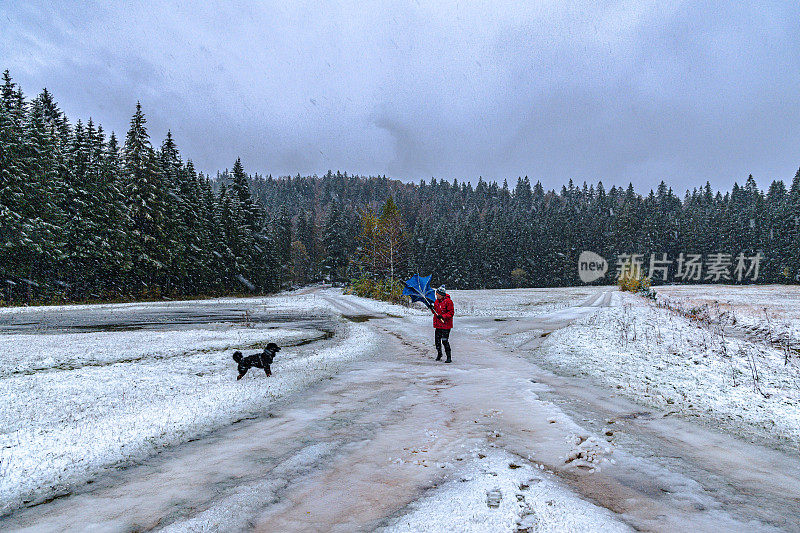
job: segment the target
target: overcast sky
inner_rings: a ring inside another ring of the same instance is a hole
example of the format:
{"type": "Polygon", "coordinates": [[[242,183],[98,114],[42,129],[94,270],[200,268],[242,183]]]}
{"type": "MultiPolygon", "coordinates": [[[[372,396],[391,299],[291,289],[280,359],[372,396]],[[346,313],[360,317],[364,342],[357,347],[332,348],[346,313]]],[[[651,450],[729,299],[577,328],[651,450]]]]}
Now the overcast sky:
{"type": "Polygon", "coordinates": [[[238,2],[69,2],[0,0],[0,69],[8,68],[30,98],[47,86],[71,120],[91,118],[123,137],[137,100],[143,104],[155,145],[170,127],[184,156],[208,173],[228,167],[240,155],[247,171],[278,175],[323,173],[329,169],[415,180],[422,178],[501,179],[525,175],[557,188],[568,180],[634,185],[642,192],[664,179],[678,191],[710,180],[715,187],[727,188],[752,172],[763,186],[776,177],[789,182],[800,165],[800,9],[797,1],[753,2],[606,1],[587,9],[585,1],[468,1],[238,2]]]}

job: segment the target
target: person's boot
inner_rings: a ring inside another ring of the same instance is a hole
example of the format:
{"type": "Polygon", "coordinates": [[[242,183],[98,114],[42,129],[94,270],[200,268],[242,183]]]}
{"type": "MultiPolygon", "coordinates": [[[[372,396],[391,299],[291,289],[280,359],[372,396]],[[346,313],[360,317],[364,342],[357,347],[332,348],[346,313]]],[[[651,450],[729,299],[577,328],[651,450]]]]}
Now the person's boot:
{"type": "Polygon", "coordinates": [[[442,354],[443,353],[439,352],[437,358],[434,360],[439,361],[443,360],[442,359],[442,354]]]}
{"type": "Polygon", "coordinates": [[[445,363],[452,363],[451,356],[451,354],[449,353],[447,353],[447,359],[446,357],[445,363]]]}

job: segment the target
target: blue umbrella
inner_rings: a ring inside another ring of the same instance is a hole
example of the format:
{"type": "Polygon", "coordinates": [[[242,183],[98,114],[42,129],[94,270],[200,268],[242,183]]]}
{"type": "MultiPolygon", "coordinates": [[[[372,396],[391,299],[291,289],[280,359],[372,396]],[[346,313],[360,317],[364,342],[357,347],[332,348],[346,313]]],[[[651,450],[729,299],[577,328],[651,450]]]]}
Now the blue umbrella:
{"type": "Polygon", "coordinates": [[[402,294],[410,297],[413,302],[423,302],[429,309],[433,310],[432,303],[436,299],[435,292],[430,286],[431,275],[425,277],[416,274],[405,282],[405,285],[402,294]]]}

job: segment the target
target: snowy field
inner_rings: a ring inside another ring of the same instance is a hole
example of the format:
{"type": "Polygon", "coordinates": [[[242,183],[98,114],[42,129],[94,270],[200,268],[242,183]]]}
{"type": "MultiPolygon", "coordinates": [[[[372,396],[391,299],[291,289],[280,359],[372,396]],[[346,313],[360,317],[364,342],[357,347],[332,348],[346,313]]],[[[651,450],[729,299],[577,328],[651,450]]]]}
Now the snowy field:
{"type": "Polygon", "coordinates": [[[713,319],[721,315],[724,323],[747,329],[756,328],[764,334],[776,338],[786,336],[795,343],[800,343],[800,285],[751,285],[741,286],[719,285],[685,285],[655,287],[661,297],[675,302],[687,308],[705,306],[713,319]]]}
{"type": "Polygon", "coordinates": [[[92,478],[104,468],[140,460],[168,446],[181,443],[254,413],[262,413],[271,402],[336,371],[340,364],[361,356],[370,343],[370,332],[358,324],[341,321],[314,295],[240,300],[227,299],[169,304],[129,304],[100,306],[0,309],[0,329],[20,330],[20,324],[31,324],[31,315],[44,313],[33,332],[0,334],[0,511],[49,497],[92,478]],[[158,316],[181,316],[186,309],[201,310],[199,324],[160,322],[137,323],[135,330],[83,332],[95,312],[101,315],[141,316],[142,309],[158,316]],[[273,366],[273,377],[266,381],[261,370],[253,368],[241,382],[234,381],[237,371],[231,358],[232,350],[256,350],[273,341],[284,347],[273,366]],[[228,311],[232,305],[240,309],[243,319],[232,322],[215,314],[221,307],[228,311]],[[77,322],[82,329],[68,329],[77,322]]]}
{"type": "Polygon", "coordinates": [[[461,316],[502,318],[515,317],[530,317],[552,312],[581,302],[598,292],[598,287],[571,287],[567,288],[545,288],[478,290],[455,290],[451,292],[451,296],[458,306],[457,314],[461,316]]]}
{"type": "MultiPolygon", "coordinates": [[[[495,318],[530,317],[553,312],[582,302],[608,287],[593,287],[500,289],[478,290],[456,290],[448,291],[457,307],[456,314],[460,317],[495,318]]],[[[406,306],[365,299],[350,295],[341,295],[341,302],[351,302],[359,306],[366,306],[378,313],[384,313],[395,316],[430,318],[430,311],[421,303],[416,303],[406,306]]]]}
{"type": "MultiPolygon", "coordinates": [[[[696,417],[706,423],[749,438],[777,442],[795,449],[800,445],[800,361],[795,353],[790,355],[764,338],[740,335],[717,324],[694,321],[637,296],[621,294],[623,304],[603,309],[549,335],[537,355],[546,365],[563,373],[587,376],[645,405],[655,406],[680,416],[696,417]]],[[[799,294],[795,287],[697,287],[656,288],[660,292],[687,299],[696,306],[726,298],[739,317],[757,319],[758,309],[767,311],[773,318],[796,326],[797,308],[790,308],[790,302],[799,294]]]]}

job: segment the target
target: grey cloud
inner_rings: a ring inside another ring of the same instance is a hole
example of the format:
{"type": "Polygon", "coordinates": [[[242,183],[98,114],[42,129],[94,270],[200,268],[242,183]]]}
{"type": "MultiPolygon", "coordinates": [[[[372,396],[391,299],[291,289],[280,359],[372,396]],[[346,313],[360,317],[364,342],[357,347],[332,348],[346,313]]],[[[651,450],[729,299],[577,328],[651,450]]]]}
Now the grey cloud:
{"type": "Polygon", "coordinates": [[[47,85],[72,119],[90,117],[123,136],[135,102],[142,100],[156,145],[171,127],[183,152],[202,169],[214,173],[241,156],[248,170],[276,175],[323,173],[329,168],[415,180],[420,178],[501,179],[527,175],[555,188],[571,179],[650,188],[665,178],[679,191],[708,179],[717,187],[728,187],[751,172],[764,184],[774,178],[791,179],[800,161],[800,53],[800,8],[793,2],[705,4],[676,1],[608,1],[587,9],[585,2],[400,2],[278,3],[214,2],[199,4],[172,2],[109,4],[26,2],[2,4],[7,28],[0,35],[0,56],[29,95],[47,85]]]}

